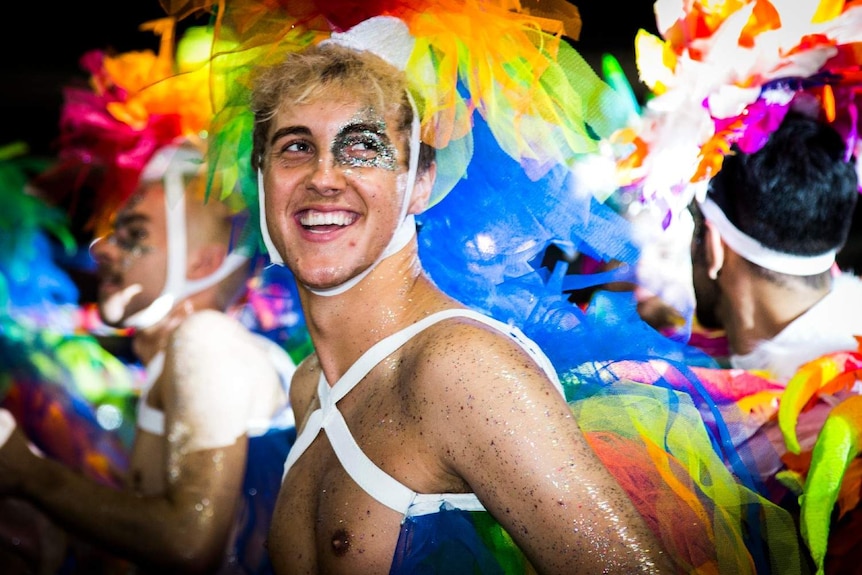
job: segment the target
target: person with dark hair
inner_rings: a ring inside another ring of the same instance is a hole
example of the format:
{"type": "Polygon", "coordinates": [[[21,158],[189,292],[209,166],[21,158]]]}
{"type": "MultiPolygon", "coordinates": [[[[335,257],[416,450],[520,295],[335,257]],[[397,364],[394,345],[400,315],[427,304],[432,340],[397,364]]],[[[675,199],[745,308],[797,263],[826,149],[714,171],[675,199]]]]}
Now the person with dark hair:
{"type": "Polygon", "coordinates": [[[859,380],[862,375],[862,281],[838,266],[836,256],[848,240],[860,189],[862,146],[860,139],[860,53],[862,4],[850,1],[825,3],[813,0],[761,3],[686,3],[658,0],[655,4],[659,37],[643,31],[636,38],[638,74],[653,92],[631,132],[625,134],[617,164],[626,191],[636,190],[639,199],[660,211],[662,225],[670,227],[691,209],[695,222],[690,248],[696,320],[718,339],[726,335],[727,349],[709,348],[732,368],[701,370],[698,407],[721,425],[736,453],[724,459],[740,477],[753,477],[759,492],[791,511],[817,573],[846,573],[859,571],[860,526],[858,459],[862,418],[859,380]]]}
{"type": "Polygon", "coordinates": [[[847,240],[858,195],[858,181],[854,163],[848,160],[845,142],[832,127],[803,113],[791,111],[761,149],[749,154],[736,149],[724,159],[722,169],[711,179],[705,200],[693,204],[696,226],[692,248],[693,274],[697,319],[705,328],[723,328],[727,334],[731,367],[765,371],[773,378],[786,382],[801,365],[826,353],[857,348],[854,336],[862,334],[862,280],[838,270],[834,259],[847,240]]]}

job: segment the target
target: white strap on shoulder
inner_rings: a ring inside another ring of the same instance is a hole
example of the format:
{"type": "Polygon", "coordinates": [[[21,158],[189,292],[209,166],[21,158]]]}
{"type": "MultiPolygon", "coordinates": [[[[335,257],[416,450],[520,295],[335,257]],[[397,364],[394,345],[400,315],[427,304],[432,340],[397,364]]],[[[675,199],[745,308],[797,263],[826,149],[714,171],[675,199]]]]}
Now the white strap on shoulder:
{"type": "Polygon", "coordinates": [[[0,408],[0,448],[4,445],[16,427],[16,421],[11,412],[4,408],[0,408]]]}

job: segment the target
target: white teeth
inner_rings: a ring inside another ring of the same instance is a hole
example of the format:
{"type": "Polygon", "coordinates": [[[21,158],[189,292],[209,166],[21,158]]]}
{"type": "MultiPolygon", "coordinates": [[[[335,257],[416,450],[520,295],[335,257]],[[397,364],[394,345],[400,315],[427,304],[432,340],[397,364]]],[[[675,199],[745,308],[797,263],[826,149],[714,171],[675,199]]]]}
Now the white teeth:
{"type": "Polygon", "coordinates": [[[304,226],[310,226],[333,225],[343,226],[348,225],[354,221],[354,216],[347,212],[316,212],[308,211],[300,219],[300,223],[304,226]]]}

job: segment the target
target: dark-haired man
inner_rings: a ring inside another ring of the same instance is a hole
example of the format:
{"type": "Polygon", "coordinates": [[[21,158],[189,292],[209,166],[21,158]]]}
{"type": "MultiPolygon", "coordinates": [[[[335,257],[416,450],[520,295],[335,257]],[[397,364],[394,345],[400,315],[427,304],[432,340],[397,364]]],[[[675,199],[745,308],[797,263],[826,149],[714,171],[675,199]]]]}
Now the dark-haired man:
{"type": "Polygon", "coordinates": [[[726,158],[719,173],[712,180],[705,200],[694,205],[696,225],[692,247],[693,274],[698,320],[706,328],[723,328],[727,335],[732,367],[764,371],[773,379],[786,382],[802,364],[830,352],[857,349],[855,335],[862,335],[862,280],[838,270],[834,258],[847,239],[858,194],[858,177],[841,136],[827,124],[801,113],[791,111],[761,149],[751,155],[736,150],[726,158]]]}

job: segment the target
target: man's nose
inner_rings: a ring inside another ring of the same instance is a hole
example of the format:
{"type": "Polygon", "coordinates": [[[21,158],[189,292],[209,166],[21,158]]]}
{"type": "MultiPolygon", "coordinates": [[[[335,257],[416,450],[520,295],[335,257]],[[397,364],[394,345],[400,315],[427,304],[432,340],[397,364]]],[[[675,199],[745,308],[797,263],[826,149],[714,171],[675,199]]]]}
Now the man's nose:
{"type": "Polygon", "coordinates": [[[98,264],[104,264],[110,257],[109,253],[112,243],[110,240],[110,234],[97,237],[90,242],[88,249],[91,258],[98,264]]]}
{"type": "Polygon", "coordinates": [[[306,187],[313,190],[322,195],[333,195],[341,192],[344,188],[346,184],[346,176],[345,171],[346,167],[339,164],[331,153],[327,152],[320,155],[308,175],[306,182],[306,187]]]}

